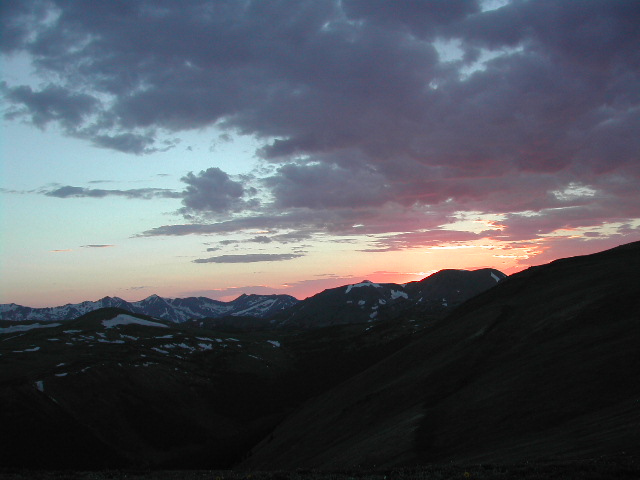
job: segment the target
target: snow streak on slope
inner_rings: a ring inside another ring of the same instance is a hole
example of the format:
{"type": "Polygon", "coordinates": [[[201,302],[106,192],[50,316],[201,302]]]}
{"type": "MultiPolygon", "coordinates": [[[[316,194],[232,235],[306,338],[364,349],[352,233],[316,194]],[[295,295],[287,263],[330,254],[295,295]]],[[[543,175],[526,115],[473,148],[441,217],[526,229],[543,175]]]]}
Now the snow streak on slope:
{"type": "Polygon", "coordinates": [[[117,316],[112,319],[102,321],[103,325],[107,328],[112,328],[119,325],[129,325],[133,324],[147,326],[164,328],[168,328],[168,326],[163,324],[142,319],[124,314],[122,314],[117,316]]]}
{"type": "Polygon", "coordinates": [[[24,325],[16,325],[4,328],[0,328],[0,334],[5,334],[17,332],[21,332],[38,328],[47,328],[56,327],[62,325],[59,323],[43,324],[37,323],[32,324],[24,325]]]}
{"type": "Polygon", "coordinates": [[[357,284],[348,285],[346,289],[345,294],[347,294],[354,288],[366,287],[370,287],[381,288],[381,285],[366,280],[362,282],[357,284]]]}

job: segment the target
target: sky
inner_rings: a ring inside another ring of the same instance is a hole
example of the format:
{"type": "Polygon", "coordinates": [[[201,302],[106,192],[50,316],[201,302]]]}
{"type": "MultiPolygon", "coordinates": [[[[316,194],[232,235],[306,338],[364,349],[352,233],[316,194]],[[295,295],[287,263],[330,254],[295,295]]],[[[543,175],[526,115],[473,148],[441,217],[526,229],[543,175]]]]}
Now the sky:
{"type": "Polygon", "coordinates": [[[326,288],[362,281],[406,283],[443,269],[496,268],[509,274],[559,258],[591,253],[640,239],[640,3],[636,0],[207,0],[141,0],[121,1],[23,0],[0,3],[0,161],[0,302],[42,307],[117,296],[134,302],[153,294],[169,297],[203,296],[228,301],[244,293],[284,293],[303,299],[326,288]]]}

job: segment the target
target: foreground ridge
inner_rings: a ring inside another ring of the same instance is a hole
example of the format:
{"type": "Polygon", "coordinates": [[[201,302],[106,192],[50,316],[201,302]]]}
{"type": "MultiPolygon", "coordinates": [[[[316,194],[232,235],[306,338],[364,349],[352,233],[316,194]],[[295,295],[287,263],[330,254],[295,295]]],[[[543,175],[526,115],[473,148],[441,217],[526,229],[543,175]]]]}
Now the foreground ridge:
{"type": "Polygon", "coordinates": [[[602,455],[640,455],[640,382],[630,380],[640,378],[640,283],[636,280],[640,265],[640,241],[594,255],[563,259],[516,274],[463,304],[450,315],[425,330],[406,347],[344,383],[310,401],[279,425],[270,437],[256,446],[241,468],[347,468],[355,466],[394,466],[437,462],[492,463],[585,459],[602,455]]]}
{"type": "Polygon", "coordinates": [[[58,480],[62,477],[66,480],[184,480],[218,479],[231,480],[346,480],[389,480],[394,479],[413,480],[440,479],[516,480],[564,480],[568,478],[581,479],[607,479],[636,480],[640,472],[640,464],[636,460],[601,457],[588,461],[551,464],[543,463],[467,465],[449,464],[434,464],[410,468],[337,470],[331,471],[313,470],[277,471],[190,470],[176,471],[134,471],[59,472],[35,471],[29,470],[4,473],[0,470],[0,480],[58,480]]]}

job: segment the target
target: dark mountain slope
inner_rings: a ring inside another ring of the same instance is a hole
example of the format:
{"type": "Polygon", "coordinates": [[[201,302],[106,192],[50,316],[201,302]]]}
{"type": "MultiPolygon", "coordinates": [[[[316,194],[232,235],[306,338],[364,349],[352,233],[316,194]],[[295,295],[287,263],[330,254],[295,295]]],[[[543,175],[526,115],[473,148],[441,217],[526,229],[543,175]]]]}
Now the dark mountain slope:
{"type": "Polygon", "coordinates": [[[387,283],[381,284],[368,281],[325,290],[294,305],[271,319],[271,323],[282,328],[310,328],[387,320],[393,319],[404,313],[411,314],[421,313],[440,316],[462,302],[494,286],[507,275],[495,269],[482,269],[473,271],[448,269],[439,271],[419,281],[402,284],[387,283]]]}
{"type": "Polygon", "coordinates": [[[424,326],[420,321],[402,321],[359,324],[299,331],[213,331],[170,322],[113,308],[103,308],[89,313],[75,320],[57,323],[19,323],[0,330],[0,467],[86,469],[136,467],[227,468],[240,460],[252,446],[266,436],[278,423],[306,400],[336,385],[408,344],[415,333],[424,326]]]}
{"type": "Polygon", "coordinates": [[[275,426],[286,410],[288,399],[277,386],[277,378],[289,371],[288,361],[277,340],[265,335],[233,336],[183,327],[174,323],[111,308],[91,312],[75,320],[30,329],[4,332],[0,336],[0,426],[0,465],[16,467],[63,468],[113,468],[127,466],[227,467],[239,460],[245,451],[275,426]]]}
{"type": "Polygon", "coordinates": [[[462,302],[494,286],[507,276],[503,273],[494,269],[486,268],[472,271],[448,269],[441,270],[417,282],[411,282],[405,285],[405,292],[418,301],[422,300],[439,301],[454,305],[462,302]]]}
{"type": "Polygon", "coordinates": [[[509,462],[588,458],[608,454],[640,456],[640,283],[636,280],[640,266],[640,242],[594,255],[561,260],[516,274],[462,305],[452,314],[423,331],[420,339],[337,387],[311,400],[277,428],[271,437],[257,446],[241,468],[340,468],[361,465],[391,466],[435,462],[509,462]]]}

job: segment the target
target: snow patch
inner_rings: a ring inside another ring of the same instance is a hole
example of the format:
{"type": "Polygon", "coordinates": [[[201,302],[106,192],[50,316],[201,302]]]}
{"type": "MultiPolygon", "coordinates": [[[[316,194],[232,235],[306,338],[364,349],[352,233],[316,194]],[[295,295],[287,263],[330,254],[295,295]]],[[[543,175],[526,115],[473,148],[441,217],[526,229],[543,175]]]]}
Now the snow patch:
{"type": "Polygon", "coordinates": [[[281,345],[279,341],[271,340],[267,340],[268,343],[270,343],[275,347],[280,347],[281,345]]]}
{"type": "Polygon", "coordinates": [[[13,353],[17,353],[32,352],[40,350],[40,347],[32,347],[34,348],[24,349],[26,350],[13,351],[13,353]]]}
{"type": "Polygon", "coordinates": [[[501,280],[497,275],[492,272],[490,272],[492,278],[497,282],[499,282],[501,280]]]}
{"type": "Polygon", "coordinates": [[[42,380],[40,380],[35,383],[36,388],[41,392],[44,392],[44,381],[42,380]]]}
{"type": "Polygon", "coordinates": [[[379,284],[373,283],[369,281],[365,281],[357,284],[348,285],[346,289],[345,294],[348,294],[353,288],[368,287],[381,288],[383,287],[379,284]]]}
{"type": "Polygon", "coordinates": [[[408,299],[409,297],[407,293],[402,291],[392,290],[391,293],[391,299],[394,300],[399,298],[403,298],[408,299]]]}
{"type": "Polygon", "coordinates": [[[20,332],[34,329],[39,328],[47,328],[56,327],[61,325],[60,323],[56,323],[44,324],[37,323],[29,325],[17,325],[9,327],[0,328],[0,334],[6,334],[16,332],[20,332]]]}
{"type": "Polygon", "coordinates": [[[138,325],[163,328],[168,328],[168,326],[163,324],[142,319],[125,314],[121,314],[111,319],[102,321],[103,325],[107,328],[112,328],[119,325],[132,325],[130,324],[138,325]]]}
{"type": "Polygon", "coordinates": [[[99,338],[98,341],[100,343],[119,344],[123,344],[126,342],[123,340],[109,340],[101,338],[99,338]]]}

